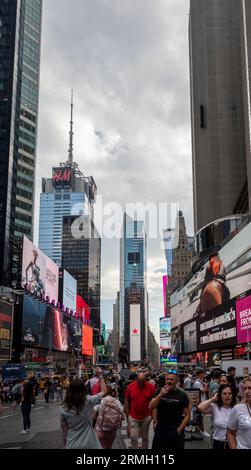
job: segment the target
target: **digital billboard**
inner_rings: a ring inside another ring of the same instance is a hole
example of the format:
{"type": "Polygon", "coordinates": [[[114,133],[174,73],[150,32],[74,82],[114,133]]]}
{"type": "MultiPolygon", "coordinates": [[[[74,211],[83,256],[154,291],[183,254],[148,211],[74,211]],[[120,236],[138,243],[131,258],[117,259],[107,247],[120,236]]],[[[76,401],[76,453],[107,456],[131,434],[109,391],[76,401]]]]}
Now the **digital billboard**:
{"type": "Polygon", "coordinates": [[[88,356],[93,356],[93,328],[85,324],[83,324],[82,327],[82,354],[88,356]]]}
{"type": "Polygon", "coordinates": [[[0,360],[11,360],[12,335],[13,313],[13,308],[12,304],[0,300],[0,360]]]}
{"type": "Polygon", "coordinates": [[[182,353],[182,337],[183,327],[181,326],[177,326],[176,328],[172,329],[171,334],[171,349],[173,354],[178,354],[182,353]]]}
{"type": "Polygon", "coordinates": [[[67,315],[63,312],[45,303],[26,294],[23,299],[22,316],[22,344],[32,347],[38,347],[53,350],[71,352],[73,349],[78,347],[78,344],[81,338],[78,334],[78,330],[79,322],[75,319],[67,315]]]}
{"type": "Polygon", "coordinates": [[[76,311],[76,306],[77,286],[77,281],[68,271],[64,270],[63,273],[63,305],[70,310],[74,312],[76,311]]]}
{"type": "Polygon", "coordinates": [[[250,289],[251,267],[251,222],[243,228],[223,247],[208,260],[190,279],[181,289],[175,291],[171,297],[171,306],[172,328],[185,323],[202,314],[224,303],[250,289]]]}
{"type": "Polygon", "coordinates": [[[23,298],[22,323],[22,344],[32,347],[50,348],[50,346],[52,350],[53,330],[52,316],[49,311],[50,310],[46,311],[47,305],[44,303],[26,294],[25,294],[23,298]]]}
{"type": "Polygon", "coordinates": [[[187,353],[188,352],[192,352],[197,350],[197,326],[196,321],[193,321],[183,326],[183,341],[184,343],[183,352],[187,353]]]}
{"type": "Polygon", "coordinates": [[[87,324],[90,320],[90,308],[89,306],[82,297],[83,296],[77,295],[76,300],[76,308],[77,318],[80,318],[83,322],[87,322],[87,324]]]}
{"type": "Polygon", "coordinates": [[[171,318],[169,317],[164,317],[160,318],[160,349],[171,349],[171,318]]]}
{"type": "Polygon", "coordinates": [[[235,300],[233,299],[207,312],[202,313],[198,318],[198,344],[196,349],[193,349],[194,352],[197,349],[199,351],[220,347],[224,347],[236,344],[236,321],[235,300]]]}
{"type": "Polygon", "coordinates": [[[140,304],[131,304],[130,307],[130,360],[131,362],[136,361],[140,361],[141,359],[141,338],[140,317],[140,304]]]}
{"type": "Polygon", "coordinates": [[[251,291],[250,294],[243,298],[238,299],[236,302],[236,310],[237,330],[237,342],[240,343],[247,343],[251,342],[251,291]]]}
{"type": "Polygon", "coordinates": [[[59,269],[57,265],[40,250],[27,238],[24,235],[23,242],[22,273],[22,279],[21,283],[22,287],[39,297],[49,297],[51,301],[55,300],[55,305],[58,301],[58,291],[59,273],[59,269]]]}

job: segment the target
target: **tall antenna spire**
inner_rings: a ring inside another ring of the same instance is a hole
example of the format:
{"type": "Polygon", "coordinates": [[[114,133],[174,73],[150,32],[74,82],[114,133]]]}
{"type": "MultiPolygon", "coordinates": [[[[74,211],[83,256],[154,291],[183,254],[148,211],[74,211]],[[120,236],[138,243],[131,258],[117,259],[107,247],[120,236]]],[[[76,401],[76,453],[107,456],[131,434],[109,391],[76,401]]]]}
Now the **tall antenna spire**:
{"type": "Polygon", "coordinates": [[[68,160],[71,164],[73,161],[73,125],[73,90],[71,90],[71,114],[70,129],[69,135],[70,137],[69,144],[69,148],[68,155],[69,153],[68,160]]]}

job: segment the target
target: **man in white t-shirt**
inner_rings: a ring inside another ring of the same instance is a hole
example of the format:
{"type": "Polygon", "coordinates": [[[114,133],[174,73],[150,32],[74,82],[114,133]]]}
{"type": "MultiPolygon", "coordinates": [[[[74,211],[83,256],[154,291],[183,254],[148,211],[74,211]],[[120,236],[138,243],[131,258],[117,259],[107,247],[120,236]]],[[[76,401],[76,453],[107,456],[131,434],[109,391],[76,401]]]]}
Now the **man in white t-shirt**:
{"type": "MultiPolygon", "coordinates": [[[[194,383],[194,389],[199,389],[201,393],[200,400],[201,402],[206,400],[207,398],[206,394],[208,390],[208,386],[205,381],[204,383],[205,373],[203,369],[199,369],[197,372],[197,377],[194,383]]],[[[210,437],[210,434],[205,431],[204,429],[203,416],[201,416],[201,433],[203,436],[204,437],[210,437]]]]}

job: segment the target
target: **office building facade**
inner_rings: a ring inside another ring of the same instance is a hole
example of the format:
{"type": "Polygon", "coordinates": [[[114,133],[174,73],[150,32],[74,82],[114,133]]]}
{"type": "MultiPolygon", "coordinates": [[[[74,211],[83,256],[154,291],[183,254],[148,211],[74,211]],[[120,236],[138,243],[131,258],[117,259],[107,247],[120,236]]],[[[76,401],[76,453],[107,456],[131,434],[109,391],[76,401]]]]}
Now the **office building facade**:
{"type": "Polygon", "coordinates": [[[245,122],[245,99],[247,92],[244,78],[246,74],[245,56],[243,36],[243,0],[190,0],[189,38],[190,42],[190,67],[192,143],[194,206],[195,232],[214,220],[232,214],[237,200],[246,183],[247,175],[247,160],[250,156],[250,145],[247,153],[245,122]]]}
{"type": "Polygon", "coordinates": [[[143,222],[134,220],[125,213],[124,218],[122,232],[122,237],[120,241],[120,335],[121,341],[125,341],[129,351],[130,347],[130,305],[135,304],[140,305],[141,359],[143,360],[147,354],[147,337],[148,315],[147,277],[146,249],[147,247],[146,236],[143,222]]]}
{"type": "Polygon", "coordinates": [[[67,270],[77,281],[77,291],[83,298],[90,308],[90,324],[95,328],[94,332],[98,337],[101,333],[100,314],[100,283],[101,261],[101,239],[95,228],[91,216],[63,216],[62,239],[62,268],[67,270]],[[81,232],[76,235],[79,227],[81,232]]]}
{"type": "Polygon", "coordinates": [[[96,190],[96,186],[92,177],[87,178],[83,176],[76,164],[67,162],[59,167],[53,168],[52,178],[42,179],[42,192],[40,196],[39,244],[39,248],[59,266],[62,264],[62,249],[63,217],[68,216],[93,215],[93,205],[95,201],[96,190]]]}
{"type": "Polygon", "coordinates": [[[191,266],[193,254],[194,238],[187,235],[185,221],[182,211],[178,211],[176,219],[175,230],[171,229],[164,230],[164,241],[165,253],[167,264],[167,279],[166,294],[167,316],[170,316],[170,298],[171,294],[184,280],[191,271],[191,266]]]}
{"type": "Polygon", "coordinates": [[[0,285],[10,285],[12,280],[13,264],[13,247],[24,235],[33,240],[33,214],[34,208],[36,153],[38,116],[41,30],[42,14],[42,0],[15,0],[0,2],[0,53],[1,57],[0,68],[0,203],[0,285]]]}

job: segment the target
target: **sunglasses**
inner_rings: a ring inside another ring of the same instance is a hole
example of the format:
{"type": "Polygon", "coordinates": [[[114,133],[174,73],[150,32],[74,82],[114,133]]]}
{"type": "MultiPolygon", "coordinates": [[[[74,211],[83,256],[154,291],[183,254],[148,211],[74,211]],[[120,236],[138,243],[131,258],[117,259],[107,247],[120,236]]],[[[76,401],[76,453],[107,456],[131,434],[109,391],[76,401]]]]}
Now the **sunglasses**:
{"type": "Polygon", "coordinates": [[[168,371],[167,369],[167,374],[176,374],[179,372],[175,369],[169,369],[168,371]]]}

